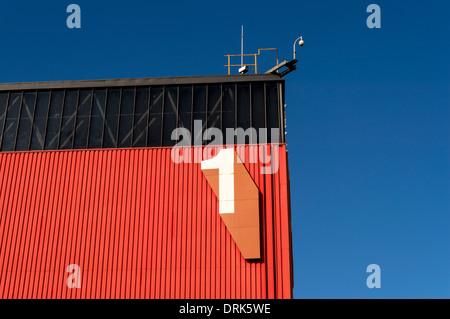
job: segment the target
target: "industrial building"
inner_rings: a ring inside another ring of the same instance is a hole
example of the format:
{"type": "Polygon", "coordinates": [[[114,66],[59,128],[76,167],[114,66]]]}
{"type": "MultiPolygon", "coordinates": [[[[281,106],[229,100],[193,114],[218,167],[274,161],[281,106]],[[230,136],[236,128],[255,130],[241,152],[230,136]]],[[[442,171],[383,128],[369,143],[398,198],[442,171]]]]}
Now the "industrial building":
{"type": "Polygon", "coordinates": [[[293,276],[288,157],[285,138],[284,79],[274,73],[240,75],[152,78],[0,84],[0,298],[102,299],[107,298],[292,298],[293,276]],[[214,128],[225,133],[227,129],[242,129],[244,136],[213,143],[204,136],[214,128]],[[226,172],[208,162],[224,150],[232,150],[233,163],[226,172]],[[177,149],[180,138],[174,133],[177,128],[191,133],[184,146],[177,149]],[[174,161],[174,149],[182,157],[174,161]]]}

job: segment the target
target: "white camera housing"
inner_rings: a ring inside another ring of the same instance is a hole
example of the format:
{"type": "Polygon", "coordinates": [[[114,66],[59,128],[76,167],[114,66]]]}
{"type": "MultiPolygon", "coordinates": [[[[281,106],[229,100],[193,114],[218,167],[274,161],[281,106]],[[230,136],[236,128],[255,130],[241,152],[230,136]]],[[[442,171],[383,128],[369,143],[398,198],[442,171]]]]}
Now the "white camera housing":
{"type": "Polygon", "coordinates": [[[249,71],[249,67],[247,66],[241,66],[243,67],[239,68],[239,72],[241,75],[247,73],[249,71]]]}

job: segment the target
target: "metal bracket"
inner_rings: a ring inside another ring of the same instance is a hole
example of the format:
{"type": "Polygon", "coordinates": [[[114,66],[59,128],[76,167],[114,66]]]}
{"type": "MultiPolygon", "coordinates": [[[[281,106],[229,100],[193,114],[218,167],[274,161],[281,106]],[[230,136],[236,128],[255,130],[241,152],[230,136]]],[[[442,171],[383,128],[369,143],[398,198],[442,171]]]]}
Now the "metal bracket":
{"type": "Polygon", "coordinates": [[[283,77],[293,71],[297,69],[297,65],[295,64],[299,61],[296,59],[294,59],[290,61],[284,61],[266,72],[264,73],[267,74],[272,74],[277,75],[281,77],[283,77]],[[279,70],[284,67],[288,68],[287,69],[280,73],[278,73],[279,70]]]}

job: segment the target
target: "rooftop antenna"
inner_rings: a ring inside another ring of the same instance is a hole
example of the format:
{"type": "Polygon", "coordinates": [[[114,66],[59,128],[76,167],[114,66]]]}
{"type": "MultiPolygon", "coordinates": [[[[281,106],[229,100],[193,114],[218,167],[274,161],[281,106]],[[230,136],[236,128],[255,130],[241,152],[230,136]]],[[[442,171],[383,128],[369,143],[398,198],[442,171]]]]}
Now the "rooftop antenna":
{"type": "Polygon", "coordinates": [[[244,56],[243,58],[244,46],[244,27],[242,24],[241,31],[241,67],[243,67],[243,60],[244,56]]]}
{"type": "Polygon", "coordinates": [[[247,73],[249,69],[249,67],[248,66],[244,66],[244,27],[242,24],[241,29],[241,67],[239,68],[239,72],[241,75],[247,73]]]}
{"type": "Polygon", "coordinates": [[[298,37],[295,41],[293,47],[293,60],[289,61],[286,60],[280,63],[279,62],[279,58],[278,49],[274,48],[268,48],[258,49],[258,53],[252,54],[244,54],[244,27],[245,26],[241,25],[241,54],[225,55],[228,59],[228,64],[224,66],[228,68],[228,75],[231,75],[231,67],[239,67],[239,74],[243,75],[249,72],[249,67],[254,67],[254,72],[256,75],[258,70],[257,57],[261,55],[261,51],[266,51],[273,50],[277,51],[277,65],[264,73],[267,74],[272,74],[277,76],[282,77],[290,73],[298,68],[296,64],[298,61],[296,57],[296,47],[297,43],[300,47],[303,47],[305,43],[302,36],[298,37]],[[244,64],[244,56],[254,57],[254,64],[244,64]],[[231,58],[241,57],[241,64],[231,64],[231,58]],[[286,68],[285,70],[281,70],[282,68],[286,68]]]}

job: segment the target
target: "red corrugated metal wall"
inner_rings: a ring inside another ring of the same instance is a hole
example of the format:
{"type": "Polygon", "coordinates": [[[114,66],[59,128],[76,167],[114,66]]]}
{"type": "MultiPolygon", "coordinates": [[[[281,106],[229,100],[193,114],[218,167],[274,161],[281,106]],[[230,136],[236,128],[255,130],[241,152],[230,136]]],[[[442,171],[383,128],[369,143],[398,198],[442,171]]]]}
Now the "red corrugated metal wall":
{"type": "MultiPolygon", "coordinates": [[[[202,173],[199,164],[176,164],[171,161],[171,148],[145,149],[59,151],[14,153],[0,153],[0,298],[292,298],[292,264],[287,162],[285,145],[272,145],[280,151],[280,167],[276,174],[261,175],[262,160],[249,165],[249,157],[258,158],[258,146],[238,146],[237,150],[260,191],[262,260],[246,261],[241,255],[218,214],[218,202],[202,173]],[[69,289],[66,284],[69,274],[65,270],[72,263],[81,267],[81,289],[69,289]]],[[[194,148],[194,152],[200,157],[201,148],[194,148]]]]}

